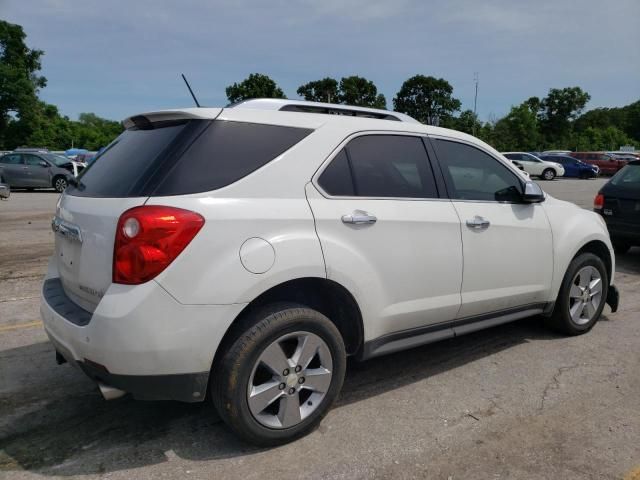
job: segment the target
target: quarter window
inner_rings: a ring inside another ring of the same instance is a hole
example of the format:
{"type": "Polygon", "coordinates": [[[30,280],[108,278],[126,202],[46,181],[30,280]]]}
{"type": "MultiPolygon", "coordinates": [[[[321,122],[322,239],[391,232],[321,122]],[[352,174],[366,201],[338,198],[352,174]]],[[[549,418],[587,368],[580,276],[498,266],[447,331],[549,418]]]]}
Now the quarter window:
{"type": "Polygon", "coordinates": [[[442,166],[450,197],[454,199],[516,202],[520,202],[522,191],[522,182],[509,169],[487,153],[469,145],[452,141],[437,139],[436,143],[438,158],[442,166]]]}
{"type": "Polygon", "coordinates": [[[367,197],[408,198],[437,198],[437,190],[425,148],[420,137],[395,135],[367,135],[354,138],[333,160],[319,178],[319,184],[328,194],[367,197]]]}

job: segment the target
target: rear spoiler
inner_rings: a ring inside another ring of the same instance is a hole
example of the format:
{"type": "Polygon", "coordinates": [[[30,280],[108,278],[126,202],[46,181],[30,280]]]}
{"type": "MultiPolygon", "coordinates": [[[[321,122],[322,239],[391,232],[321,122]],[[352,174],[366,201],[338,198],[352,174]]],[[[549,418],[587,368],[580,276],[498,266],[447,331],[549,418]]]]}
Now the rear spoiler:
{"type": "Polygon", "coordinates": [[[163,111],[149,112],[125,118],[122,123],[125,129],[136,127],[142,127],[159,122],[168,122],[184,120],[196,119],[213,120],[222,112],[222,108],[190,108],[186,109],[164,110],[163,111]]]}

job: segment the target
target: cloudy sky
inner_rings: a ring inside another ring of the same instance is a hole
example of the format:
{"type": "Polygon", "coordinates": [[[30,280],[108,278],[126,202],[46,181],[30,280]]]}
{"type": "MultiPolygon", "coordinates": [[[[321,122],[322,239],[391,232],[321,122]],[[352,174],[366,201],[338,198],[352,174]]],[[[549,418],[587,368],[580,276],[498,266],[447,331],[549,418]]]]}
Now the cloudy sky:
{"type": "Polygon", "coordinates": [[[45,50],[42,71],[49,81],[41,95],[46,101],[58,105],[62,113],[75,119],[80,112],[90,111],[117,120],[137,112],[192,105],[179,73],[184,71],[203,105],[226,105],[225,87],[255,71],[270,75],[290,98],[297,98],[296,89],[302,83],[327,76],[339,77],[357,74],[374,81],[392,108],[391,100],[405,79],[417,73],[448,79],[464,108],[473,108],[474,72],[479,72],[478,114],[485,120],[505,114],[511,106],[531,96],[544,96],[550,87],[580,86],[593,96],[588,108],[624,105],[640,98],[640,0],[313,0],[236,0],[225,2],[214,0],[0,0],[0,18],[24,26],[29,47],[45,50]]]}

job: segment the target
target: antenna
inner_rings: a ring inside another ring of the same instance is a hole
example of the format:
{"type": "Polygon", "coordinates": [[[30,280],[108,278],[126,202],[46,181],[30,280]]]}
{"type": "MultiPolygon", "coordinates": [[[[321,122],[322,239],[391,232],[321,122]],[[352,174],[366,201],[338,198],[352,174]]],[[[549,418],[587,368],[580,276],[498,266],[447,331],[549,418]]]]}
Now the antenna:
{"type": "Polygon", "coordinates": [[[200,107],[200,105],[186,78],[184,74],[181,74],[182,78],[184,81],[195,103],[197,107],[200,107]]]}
{"type": "Polygon", "coordinates": [[[478,87],[479,81],[479,72],[474,72],[475,93],[474,102],[474,116],[472,129],[472,133],[475,137],[476,124],[476,120],[477,116],[476,112],[477,104],[478,87]]]}

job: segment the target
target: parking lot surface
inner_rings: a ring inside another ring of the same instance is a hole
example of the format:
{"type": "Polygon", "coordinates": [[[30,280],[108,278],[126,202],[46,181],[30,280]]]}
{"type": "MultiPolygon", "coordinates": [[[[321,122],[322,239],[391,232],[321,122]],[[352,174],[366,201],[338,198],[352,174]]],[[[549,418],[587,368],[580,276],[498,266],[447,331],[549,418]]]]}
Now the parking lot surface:
{"type": "MultiPolygon", "coordinates": [[[[573,479],[640,478],[640,248],[617,258],[616,283],[621,293],[621,308],[615,315],[606,307],[602,319],[588,335],[566,338],[547,331],[537,317],[361,363],[350,362],[341,399],[316,431],[295,443],[272,449],[259,449],[241,443],[223,427],[209,404],[183,404],[172,402],[138,402],[128,398],[104,402],[95,385],[71,365],[57,365],[39,319],[38,300],[40,285],[53,244],[50,222],[58,196],[53,192],[14,192],[9,201],[0,203],[0,478],[20,479],[57,477],[250,479],[257,478],[437,478],[448,479],[551,478],[573,479]]],[[[603,180],[561,180],[540,183],[551,194],[589,208],[603,180]]]]}

